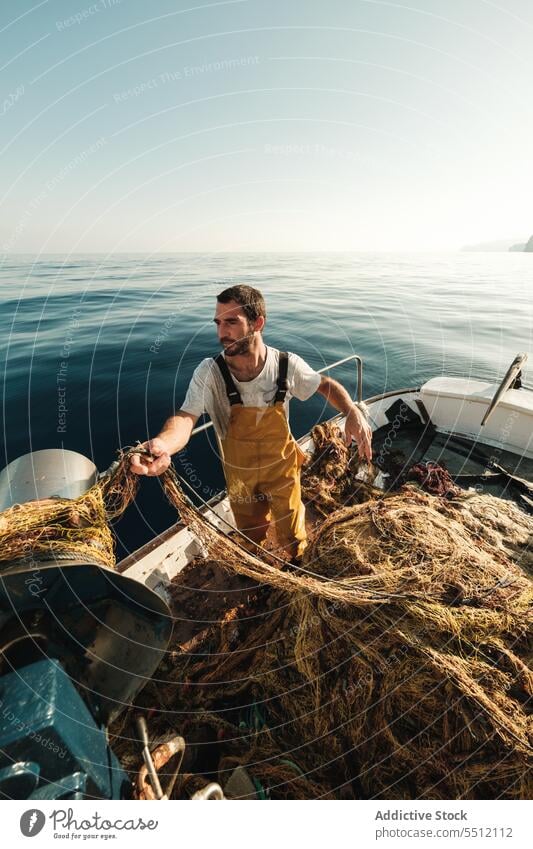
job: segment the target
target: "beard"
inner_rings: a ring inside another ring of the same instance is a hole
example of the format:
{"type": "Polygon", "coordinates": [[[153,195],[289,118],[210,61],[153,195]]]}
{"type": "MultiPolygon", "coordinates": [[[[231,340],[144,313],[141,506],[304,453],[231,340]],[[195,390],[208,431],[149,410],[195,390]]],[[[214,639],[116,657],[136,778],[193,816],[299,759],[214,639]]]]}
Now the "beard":
{"type": "Polygon", "coordinates": [[[224,348],[224,352],[226,357],[231,357],[245,354],[249,353],[250,349],[251,340],[249,337],[245,337],[230,344],[224,348]]]}

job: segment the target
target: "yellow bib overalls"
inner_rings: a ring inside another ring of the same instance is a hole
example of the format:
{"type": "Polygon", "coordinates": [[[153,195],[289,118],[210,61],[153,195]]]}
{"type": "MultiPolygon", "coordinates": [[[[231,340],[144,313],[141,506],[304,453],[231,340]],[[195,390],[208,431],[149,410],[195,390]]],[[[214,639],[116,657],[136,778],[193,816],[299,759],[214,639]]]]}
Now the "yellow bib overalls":
{"type": "Polygon", "coordinates": [[[305,509],[301,499],[300,468],[306,456],[290,432],[283,402],[287,391],[288,354],[280,351],[280,366],[275,397],[271,406],[261,407],[245,407],[222,353],[215,359],[224,379],[230,406],[230,420],[225,438],[221,440],[223,463],[229,499],[237,527],[258,544],[264,543],[269,523],[274,520],[278,543],[292,557],[300,557],[306,546],[305,509]]]}

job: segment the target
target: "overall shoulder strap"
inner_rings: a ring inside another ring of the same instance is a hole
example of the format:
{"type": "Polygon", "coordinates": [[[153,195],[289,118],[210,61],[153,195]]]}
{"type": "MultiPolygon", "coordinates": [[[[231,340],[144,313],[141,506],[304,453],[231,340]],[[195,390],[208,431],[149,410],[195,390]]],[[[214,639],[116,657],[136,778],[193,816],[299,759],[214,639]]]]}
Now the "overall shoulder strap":
{"type": "Polygon", "coordinates": [[[231,406],[238,404],[242,404],[242,398],[236,387],[222,352],[214,358],[214,359],[219,368],[224,380],[228,399],[231,406]]]}
{"type": "Polygon", "coordinates": [[[279,369],[277,381],[277,391],[274,397],[274,403],[279,402],[284,402],[289,387],[287,378],[288,370],[288,352],[279,352],[279,369]]]}

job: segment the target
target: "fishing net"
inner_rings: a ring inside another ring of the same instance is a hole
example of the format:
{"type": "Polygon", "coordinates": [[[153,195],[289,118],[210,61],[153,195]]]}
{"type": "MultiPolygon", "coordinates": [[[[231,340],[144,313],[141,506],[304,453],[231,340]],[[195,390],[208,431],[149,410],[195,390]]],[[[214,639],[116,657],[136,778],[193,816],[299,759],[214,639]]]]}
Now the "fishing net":
{"type": "MultiPolygon", "coordinates": [[[[159,676],[143,693],[143,706],[151,706],[153,733],[164,734],[170,725],[203,745],[211,753],[204,771],[224,784],[235,765],[245,766],[272,798],[530,798],[533,790],[531,701],[533,686],[531,624],[533,586],[527,572],[533,521],[514,505],[491,496],[459,492],[442,469],[442,496],[421,491],[424,484],[433,490],[439,485],[435,468],[398,492],[385,495],[357,477],[349,452],[339,445],[322,452],[323,443],[340,437],[323,429],[313,432],[315,456],[321,468],[304,476],[308,491],[313,473],[319,485],[312,504],[327,504],[330,515],[317,529],[299,570],[281,563],[263,551],[258,559],[220,532],[189,504],[172,473],[163,482],[168,497],[203,544],[214,576],[239,576],[245,584],[229,589],[220,608],[194,638],[179,643],[178,636],[159,676]]],[[[195,572],[204,565],[192,564],[176,579],[174,593],[178,618],[208,619],[199,606],[210,597],[193,587],[195,572]],[[187,606],[187,592],[196,597],[194,606],[187,606]]]]}
{"type": "Polygon", "coordinates": [[[99,564],[108,568],[115,567],[115,542],[109,526],[110,521],[120,516],[135,497],[138,488],[139,478],[128,471],[127,452],[121,452],[121,459],[115,463],[109,473],[105,475],[80,497],[76,499],[54,497],[17,504],[0,513],[0,570],[42,561],[74,560],[99,564]]]}
{"type": "Polygon", "coordinates": [[[312,432],[313,454],[311,461],[306,463],[302,469],[301,476],[302,493],[308,509],[320,517],[327,516],[339,507],[362,502],[382,493],[373,485],[378,473],[374,467],[365,468],[358,460],[357,453],[350,450],[335,423],[325,422],[315,426],[312,432]]]}
{"type": "MultiPolygon", "coordinates": [[[[533,520],[514,505],[491,496],[460,492],[436,468],[416,470],[415,480],[388,494],[374,486],[371,469],[363,477],[337,432],[323,428],[312,433],[316,451],[303,476],[304,490],[320,520],[299,568],[283,562],[263,549],[255,555],[212,525],[187,499],[172,468],[160,479],[165,492],[181,519],[202,543],[205,556],[195,559],[174,579],[172,590],[176,629],[166,658],[133,705],[110,728],[110,743],[133,776],[142,763],[132,717],[141,709],[147,713],[153,745],[178,733],[186,737],[187,751],[172,798],[188,797],[201,781],[218,781],[224,786],[236,767],[245,767],[260,798],[355,798],[428,799],[527,798],[533,797],[531,700],[533,693],[531,621],[533,590],[530,574],[533,520]]],[[[115,474],[100,484],[106,516],[118,515],[134,497],[138,479],[129,470],[130,449],[121,453],[115,474]]]]}

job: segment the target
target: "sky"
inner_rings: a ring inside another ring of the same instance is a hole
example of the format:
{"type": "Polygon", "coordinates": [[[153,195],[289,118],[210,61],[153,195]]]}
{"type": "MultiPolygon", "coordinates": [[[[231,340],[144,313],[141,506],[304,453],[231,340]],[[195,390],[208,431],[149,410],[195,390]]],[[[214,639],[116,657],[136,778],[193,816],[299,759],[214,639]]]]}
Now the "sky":
{"type": "Polygon", "coordinates": [[[220,251],[447,251],[490,239],[527,239],[533,232],[533,74],[533,6],[529,0],[411,0],[406,4],[373,0],[232,0],[226,2],[111,0],[20,0],[0,5],[0,196],[0,254],[33,253],[220,251]]]}

